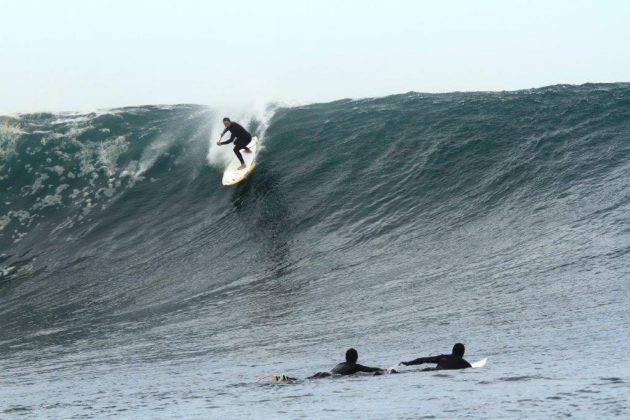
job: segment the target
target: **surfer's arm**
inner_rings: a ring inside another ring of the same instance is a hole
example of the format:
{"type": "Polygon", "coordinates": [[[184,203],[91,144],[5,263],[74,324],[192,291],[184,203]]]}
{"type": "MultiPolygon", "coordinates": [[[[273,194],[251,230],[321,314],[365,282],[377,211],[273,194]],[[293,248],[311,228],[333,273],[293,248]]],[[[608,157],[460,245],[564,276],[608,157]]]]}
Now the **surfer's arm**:
{"type": "Polygon", "coordinates": [[[222,145],[228,144],[233,142],[235,138],[235,137],[233,134],[229,139],[223,142],[219,141],[219,144],[222,145]]]}
{"type": "Polygon", "coordinates": [[[218,143],[220,145],[227,144],[231,143],[234,139],[234,133],[228,141],[222,142],[221,141],[222,138],[228,130],[228,128],[226,128],[221,132],[220,137],[218,143]]]}
{"type": "Polygon", "coordinates": [[[437,356],[433,357],[428,357],[418,358],[411,361],[403,362],[401,362],[401,364],[406,365],[416,365],[426,363],[438,363],[441,356],[437,356]]]}
{"type": "Polygon", "coordinates": [[[384,369],[375,367],[369,367],[358,364],[356,364],[356,367],[358,371],[365,372],[379,372],[384,371],[384,369]]]}
{"type": "Polygon", "coordinates": [[[228,144],[233,142],[234,139],[233,135],[231,138],[226,141],[225,141],[220,144],[228,144]]]}

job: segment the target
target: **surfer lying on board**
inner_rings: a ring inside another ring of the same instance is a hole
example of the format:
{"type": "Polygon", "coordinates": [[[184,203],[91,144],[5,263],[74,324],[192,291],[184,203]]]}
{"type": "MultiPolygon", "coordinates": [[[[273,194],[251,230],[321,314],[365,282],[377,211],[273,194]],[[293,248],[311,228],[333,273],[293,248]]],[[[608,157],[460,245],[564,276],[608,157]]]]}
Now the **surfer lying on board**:
{"type": "Polygon", "coordinates": [[[220,140],[226,132],[230,130],[231,134],[230,139],[224,142],[218,141],[217,144],[220,145],[228,144],[234,141],[234,152],[241,163],[241,165],[236,169],[241,170],[246,168],[244,160],[240,152],[241,148],[247,153],[251,153],[251,150],[246,146],[251,142],[252,138],[251,134],[244,129],[240,124],[233,122],[227,117],[222,120],[225,128],[220,137],[220,140]]]}
{"type": "Polygon", "coordinates": [[[471,366],[463,357],[465,350],[463,343],[458,343],[454,345],[451,355],[442,355],[430,357],[418,358],[414,360],[406,362],[402,362],[400,363],[407,366],[412,365],[416,365],[426,363],[436,363],[437,365],[436,369],[457,369],[470,368],[471,366]]]}
{"type": "MultiPolygon", "coordinates": [[[[358,352],[353,348],[351,348],[346,351],[346,361],[338,364],[329,372],[319,372],[308,378],[309,379],[327,377],[333,375],[350,375],[359,372],[366,372],[370,373],[373,372],[377,374],[385,373],[386,369],[371,367],[367,367],[356,363],[358,359],[358,352]]],[[[395,371],[391,372],[395,374],[395,371]]]]}

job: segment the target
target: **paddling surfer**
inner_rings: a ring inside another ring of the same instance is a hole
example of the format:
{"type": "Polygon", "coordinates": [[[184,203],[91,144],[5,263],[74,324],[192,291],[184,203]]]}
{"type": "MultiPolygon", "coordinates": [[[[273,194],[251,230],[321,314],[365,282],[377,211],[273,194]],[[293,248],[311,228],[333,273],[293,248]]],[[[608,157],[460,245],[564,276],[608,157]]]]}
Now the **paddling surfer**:
{"type": "Polygon", "coordinates": [[[338,364],[329,372],[319,372],[307,379],[319,378],[334,375],[350,375],[359,372],[363,372],[379,374],[385,373],[386,369],[364,366],[357,363],[358,357],[358,353],[353,347],[347,350],[345,355],[346,361],[338,364]]]}
{"type": "Polygon", "coordinates": [[[434,363],[438,366],[434,369],[460,369],[473,367],[463,357],[465,350],[463,343],[456,343],[452,350],[452,354],[441,355],[437,356],[418,358],[411,361],[401,362],[401,364],[409,366],[410,365],[416,365],[426,363],[434,363]]]}

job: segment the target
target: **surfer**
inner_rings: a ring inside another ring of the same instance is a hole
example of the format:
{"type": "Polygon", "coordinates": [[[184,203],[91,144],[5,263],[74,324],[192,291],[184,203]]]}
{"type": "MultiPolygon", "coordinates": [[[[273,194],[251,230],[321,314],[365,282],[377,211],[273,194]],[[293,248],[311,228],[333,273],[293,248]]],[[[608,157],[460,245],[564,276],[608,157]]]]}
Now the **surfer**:
{"type": "Polygon", "coordinates": [[[350,375],[359,372],[363,372],[379,374],[385,373],[386,369],[364,366],[356,363],[358,359],[358,353],[353,347],[347,350],[345,355],[346,361],[338,364],[329,372],[319,372],[308,378],[309,379],[327,377],[333,375],[350,375]]]}
{"type": "Polygon", "coordinates": [[[442,355],[430,357],[419,358],[406,362],[402,362],[400,363],[407,366],[412,365],[416,365],[426,363],[434,363],[438,366],[434,369],[458,369],[469,368],[471,367],[470,363],[463,359],[465,348],[462,343],[456,343],[453,347],[452,354],[442,355]]]}
{"type": "Polygon", "coordinates": [[[247,153],[251,153],[251,150],[246,146],[251,142],[252,138],[251,134],[247,131],[239,124],[230,120],[229,118],[225,117],[223,121],[225,128],[221,135],[220,139],[216,144],[221,145],[228,144],[234,141],[234,146],[233,150],[241,164],[237,169],[241,170],[247,167],[239,150],[243,150],[247,153]],[[230,131],[231,135],[230,139],[221,143],[221,139],[227,131],[230,131]]]}

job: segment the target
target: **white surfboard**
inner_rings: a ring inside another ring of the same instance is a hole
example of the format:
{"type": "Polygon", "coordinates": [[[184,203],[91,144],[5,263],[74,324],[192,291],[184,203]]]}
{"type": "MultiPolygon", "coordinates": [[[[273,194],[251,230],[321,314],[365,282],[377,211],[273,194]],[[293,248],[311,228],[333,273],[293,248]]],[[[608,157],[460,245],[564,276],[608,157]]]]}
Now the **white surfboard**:
{"type": "Polygon", "coordinates": [[[487,358],[484,358],[476,362],[471,363],[472,368],[481,368],[485,366],[487,362],[487,358]]]}
{"type": "MultiPolygon", "coordinates": [[[[484,358],[480,360],[475,362],[472,362],[471,365],[472,368],[482,368],[486,365],[488,358],[484,358]]],[[[388,369],[388,370],[399,369],[403,367],[405,367],[405,365],[399,364],[398,365],[388,369]]]]}
{"type": "Polygon", "coordinates": [[[237,157],[235,156],[226,168],[223,175],[222,184],[227,186],[236,184],[244,180],[253,170],[256,164],[256,160],[259,149],[259,143],[258,138],[254,136],[251,141],[247,146],[253,153],[247,153],[242,150],[240,151],[246,164],[246,168],[241,170],[237,169],[241,164],[237,157]]]}

